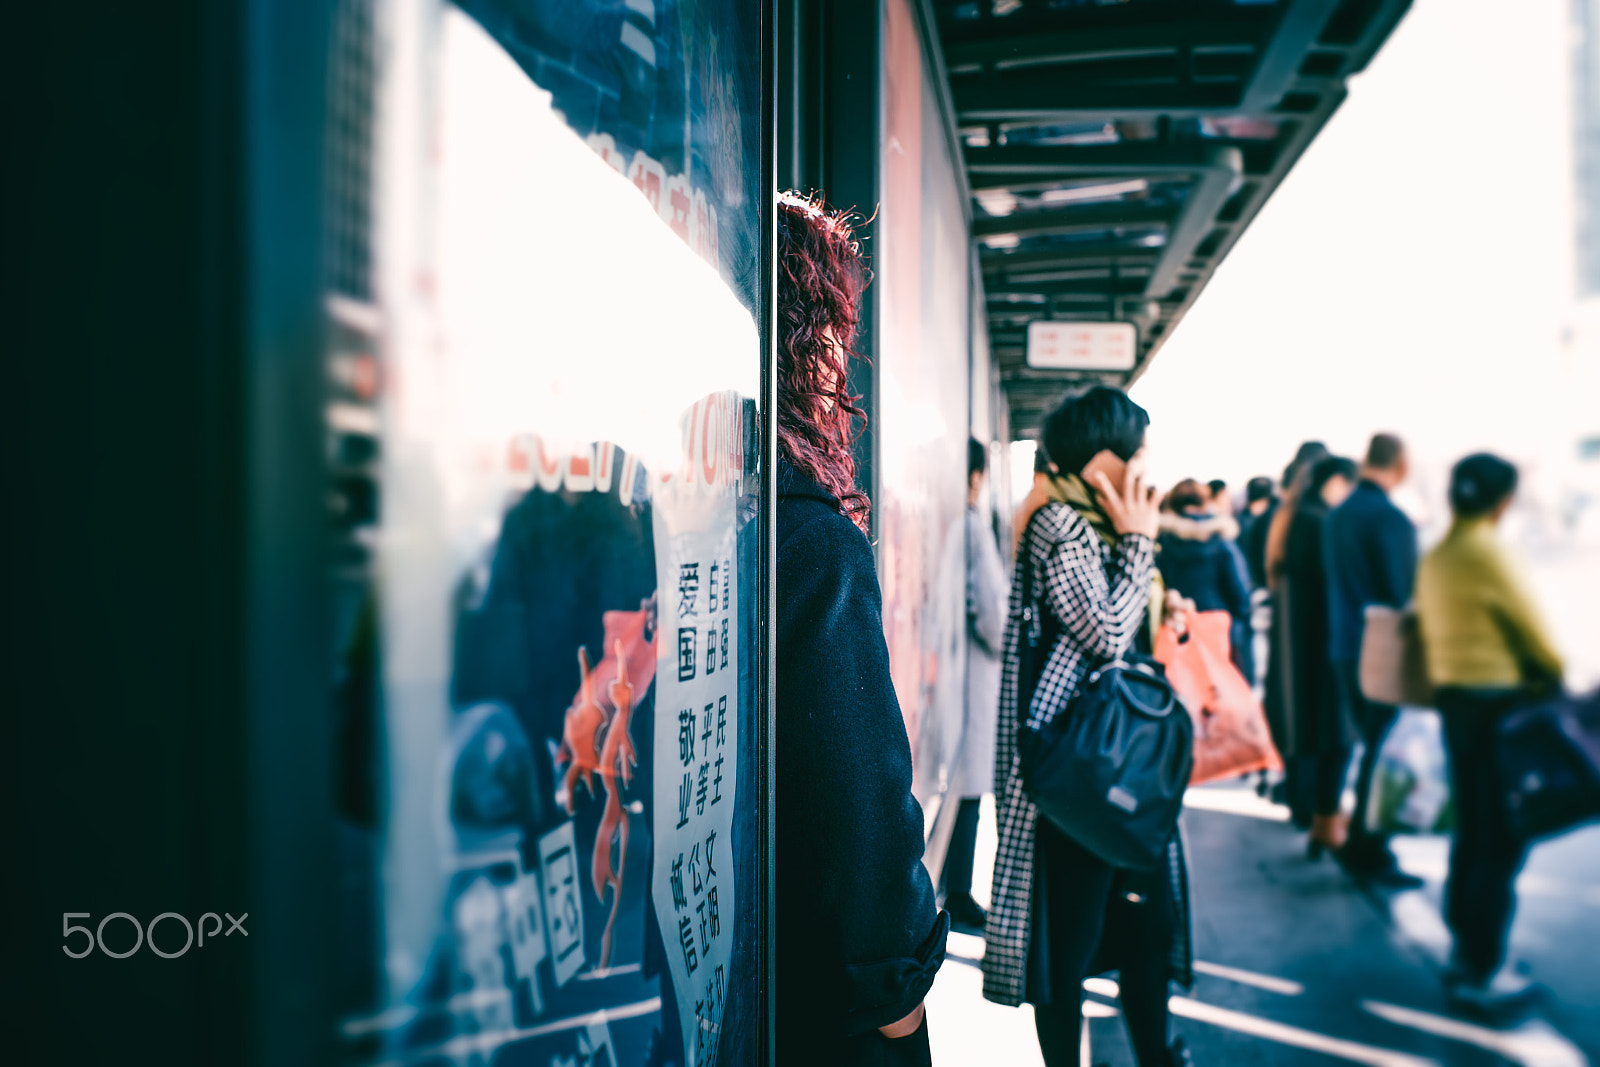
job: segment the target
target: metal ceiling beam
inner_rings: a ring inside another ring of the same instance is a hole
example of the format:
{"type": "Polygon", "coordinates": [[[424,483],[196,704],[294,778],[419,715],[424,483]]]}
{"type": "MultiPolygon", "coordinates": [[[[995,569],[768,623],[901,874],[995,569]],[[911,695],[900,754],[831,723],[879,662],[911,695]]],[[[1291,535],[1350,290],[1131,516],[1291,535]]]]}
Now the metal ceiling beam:
{"type": "MultiPolygon", "coordinates": [[[[1135,290],[1108,279],[1097,287],[1108,295],[1132,295],[1138,292],[1153,299],[1163,299],[1176,288],[1198,246],[1215,226],[1217,215],[1243,177],[1243,155],[1233,146],[1211,146],[1206,149],[1204,165],[1195,169],[1196,179],[1179,217],[1174,222],[1167,209],[1138,205],[1105,205],[983,220],[974,223],[974,237],[999,233],[1042,234],[1104,229],[1114,226],[1167,222],[1170,228],[1167,242],[1146,284],[1135,290]]],[[[1097,291],[1094,283],[1076,282],[1023,283],[1014,279],[1018,264],[1010,263],[996,272],[1008,276],[1003,288],[1042,294],[1097,291]]]]}
{"type": "MultiPolygon", "coordinates": [[[[1198,51],[1230,46],[1258,51],[1259,61],[1242,89],[1232,81],[1214,83],[1189,80],[1165,85],[1136,86],[1101,84],[1072,85],[1070,78],[1052,70],[1048,83],[1019,77],[963,78],[952,87],[961,121],[1101,121],[1115,116],[1157,113],[1176,117],[1231,112],[1258,114],[1270,112],[1294,85],[1300,66],[1339,5],[1339,0],[1291,0],[1264,42],[1256,24],[1172,23],[1154,27],[1106,27],[1075,32],[1035,34],[954,45],[946,49],[947,59],[954,52],[995,57],[979,61],[997,69],[1198,51]],[[1204,26],[1206,39],[1184,38],[1204,26]]],[[[965,63],[950,58],[952,68],[965,63]]]]}
{"type": "Polygon", "coordinates": [[[973,225],[973,238],[1009,234],[1027,236],[1078,233],[1173,224],[1172,209],[1138,204],[1087,205],[1050,211],[1018,213],[1010,216],[976,219],[973,225]]]}
{"type": "Polygon", "coordinates": [[[1150,278],[1154,264],[1139,266],[1105,266],[1013,272],[991,279],[988,286],[995,296],[1046,291],[1038,287],[1061,282],[1125,279],[1139,279],[1142,285],[1150,278]]]}
{"type": "Polygon", "coordinates": [[[1172,144],[1136,143],[1101,145],[967,147],[964,154],[973,191],[1008,188],[1082,178],[1104,177],[1110,179],[1182,177],[1208,165],[1211,146],[1203,143],[1172,144]]]}
{"type": "Polygon", "coordinates": [[[1211,148],[1209,164],[1199,175],[1186,201],[1181,219],[1171,231],[1160,262],[1151,276],[1145,295],[1153,299],[1164,299],[1178,284],[1179,275],[1184,272],[1197,247],[1215,225],[1217,215],[1243,178],[1243,155],[1237,148],[1229,146],[1211,148]]]}
{"type": "Polygon", "coordinates": [[[1251,49],[1261,45],[1266,33],[1260,13],[1239,11],[1237,19],[1207,19],[1092,27],[1084,26],[1063,30],[1041,30],[1023,22],[990,21],[995,33],[945,41],[944,51],[947,66],[957,78],[967,69],[989,67],[1000,69],[1027,65],[1064,64],[1175,54],[1181,51],[1251,49]]]}
{"type": "Polygon", "coordinates": [[[987,276],[1003,277],[1008,274],[1104,265],[1116,265],[1126,267],[1142,266],[1153,267],[1159,260],[1161,251],[1157,248],[1116,249],[1105,245],[1087,245],[1080,249],[1065,248],[1025,252],[1002,253],[980,249],[980,262],[983,273],[987,276]]]}
{"type": "Polygon", "coordinates": [[[1127,386],[1142,374],[1232,246],[1344,98],[1346,77],[1365,66],[1409,6],[1409,0],[1281,0],[1275,5],[1238,7],[1226,12],[1158,5],[1139,25],[1093,8],[950,26],[945,53],[960,121],[973,124],[1144,121],[1212,116],[1288,116],[1288,124],[1272,144],[1227,144],[1005,145],[963,150],[973,191],[1037,188],[1066,180],[1195,177],[1194,186],[1177,211],[1133,204],[1071,207],[978,220],[973,235],[1076,233],[1122,228],[1165,227],[1168,241],[1162,248],[1069,245],[1007,252],[978,245],[980,265],[990,293],[1041,296],[1043,305],[990,303],[991,351],[1002,373],[1015,434],[1032,434],[1039,418],[1064,395],[1106,378],[1127,386]],[[1039,372],[1027,368],[1024,323],[1036,313],[1057,319],[1124,318],[1138,304],[1139,362],[1130,374],[1039,372]],[[1151,271],[1147,292],[1138,298],[1106,292],[1141,267],[1151,271]],[[1084,272],[1116,268],[1120,279],[1083,277],[1084,272]],[[1150,19],[1168,11],[1176,17],[1153,25],[1150,19]],[[1244,185],[1246,155],[1255,167],[1244,185]]]}
{"type": "Polygon", "coordinates": [[[1009,84],[977,81],[953,87],[959,119],[964,124],[995,122],[1110,122],[1119,118],[1194,117],[1238,112],[1242,97],[1239,84],[1206,84],[1139,86],[1009,84]]]}
{"type": "MultiPolygon", "coordinates": [[[[996,292],[1014,292],[1050,296],[1075,295],[1091,295],[1107,297],[1136,296],[1145,294],[1148,278],[1142,276],[1130,278],[1069,279],[1008,285],[998,288],[996,292]]],[[[991,313],[1005,313],[991,307],[991,313]]]]}
{"type": "Polygon", "coordinates": [[[1265,113],[1271,111],[1293,86],[1306,55],[1311,51],[1339,4],[1340,0],[1293,0],[1285,8],[1250,82],[1240,110],[1249,113],[1265,113]]]}

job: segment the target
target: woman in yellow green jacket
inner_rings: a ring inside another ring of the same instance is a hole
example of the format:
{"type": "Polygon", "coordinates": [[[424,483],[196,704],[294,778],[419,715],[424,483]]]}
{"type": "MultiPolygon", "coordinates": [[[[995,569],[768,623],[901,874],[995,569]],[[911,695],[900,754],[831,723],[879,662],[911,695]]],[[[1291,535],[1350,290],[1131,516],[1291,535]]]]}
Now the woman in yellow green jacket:
{"type": "Polygon", "coordinates": [[[1455,951],[1446,991],[1459,1006],[1487,1011],[1514,1005],[1533,995],[1530,982],[1502,968],[1515,902],[1513,884],[1526,855],[1526,845],[1511,832],[1505,811],[1505,793],[1494,756],[1497,724],[1506,714],[1533,697],[1559,689],[1563,664],[1517,565],[1495,532],[1515,493],[1518,472],[1510,463],[1489,454],[1475,454],[1460,461],[1451,472],[1450,499],[1454,520],[1448,535],[1424,557],[1417,576],[1416,604],[1430,679],[1435,686],[1450,764],[1456,819],[1444,916],[1455,938],[1455,951]]]}

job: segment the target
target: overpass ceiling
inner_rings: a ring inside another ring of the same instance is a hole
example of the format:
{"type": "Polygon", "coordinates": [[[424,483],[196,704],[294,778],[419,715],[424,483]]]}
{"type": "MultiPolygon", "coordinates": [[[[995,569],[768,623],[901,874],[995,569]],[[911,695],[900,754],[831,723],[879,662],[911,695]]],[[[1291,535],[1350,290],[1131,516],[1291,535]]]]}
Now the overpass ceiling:
{"type": "Polygon", "coordinates": [[[1345,97],[1347,78],[1363,69],[1410,5],[1406,0],[933,0],[973,201],[973,233],[984,277],[991,348],[1007,394],[1014,436],[1032,436],[1042,415],[1065,393],[1100,381],[1126,386],[1142,373],[1249,223],[1345,97]],[[1132,322],[1138,330],[1137,363],[1131,372],[1045,371],[1025,365],[1027,324],[1040,320],[1132,322]]]}

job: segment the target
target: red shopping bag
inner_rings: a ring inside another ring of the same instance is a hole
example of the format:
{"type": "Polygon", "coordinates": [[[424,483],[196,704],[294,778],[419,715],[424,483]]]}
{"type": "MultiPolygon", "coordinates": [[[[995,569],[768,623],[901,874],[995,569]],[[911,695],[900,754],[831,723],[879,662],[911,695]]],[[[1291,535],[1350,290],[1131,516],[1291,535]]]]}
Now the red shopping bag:
{"type": "Polygon", "coordinates": [[[1191,715],[1195,728],[1192,786],[1260,770],[1282,768],[1282,761],[1271,740],[1263,708],[1229,657],[1230,616],[1222,611],[1191,614],[1187,639],[1181,639],[1170,627],[1162,626],[1154,648],[1154,657],[1162,663],[1171,684],[1191,715]]]}

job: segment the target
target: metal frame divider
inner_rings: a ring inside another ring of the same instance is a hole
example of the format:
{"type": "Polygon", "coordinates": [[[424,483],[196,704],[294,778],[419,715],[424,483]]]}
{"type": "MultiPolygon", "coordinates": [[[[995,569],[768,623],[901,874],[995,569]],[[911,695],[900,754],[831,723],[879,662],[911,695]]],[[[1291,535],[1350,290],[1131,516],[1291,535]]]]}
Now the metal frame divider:
{"type": "Polygon", "coordinates": [[[775,199],[778,185],[779,138],[782,125],[779,114],[780,31],[775,0],[762,0],[762,75],[767,97],[763,102],[762,188],[767,196],[762,215],[762,276],[764,280],[760,411],[758,417],[761,475],[761,523],[759,580],[762,602],[759,620],[762,653],[758,681],[758,765],[764,775],[758,801],[760,895],[758,924],[759,1026],[758,1053],[761,1064],[775,1063],[774,1022],[775,1015],[774,938],[776,835],[776,522],[777,284],[775,199]]]}

